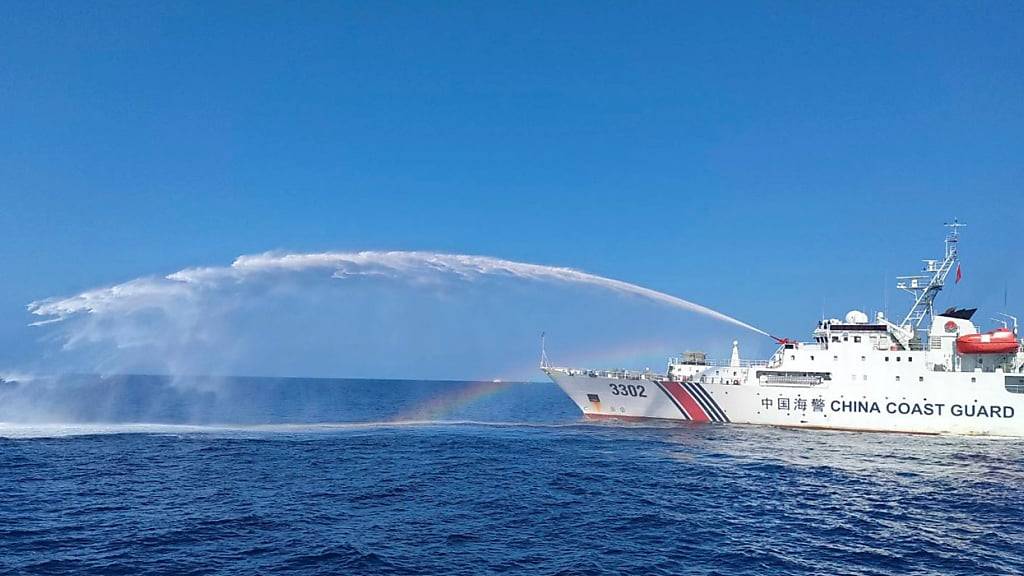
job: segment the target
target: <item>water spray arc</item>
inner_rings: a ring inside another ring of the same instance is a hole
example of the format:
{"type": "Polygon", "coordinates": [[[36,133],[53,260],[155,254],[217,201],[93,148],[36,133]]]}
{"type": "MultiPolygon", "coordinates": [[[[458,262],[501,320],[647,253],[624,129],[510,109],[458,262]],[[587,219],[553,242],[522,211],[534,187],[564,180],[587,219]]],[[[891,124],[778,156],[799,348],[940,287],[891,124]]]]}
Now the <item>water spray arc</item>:
{"type": "Polygon", "coordinates": [[[114,286],[87,291],[71,297],[41,300],[30,303],[27,310],[42,319],[34,324],[50,323],[81,314],[129,314],[145,308],[165,306],[168,301],[197,299],[203,292],[273,276],[321,270],[340,280],[362,276],[414,281],[449,275],[467,281],[490,276],[594,286],[624,295],[631,295],[729,323],[768,336],[766,332],[718,311],[668,294],[634,284],[569,268],[519,262],[492,257],[415,251],[364,251],[360,252],[287,253],[268,253],[240,256],[228,267],[189,268],[158,278],[141,278],[114,286]]]}

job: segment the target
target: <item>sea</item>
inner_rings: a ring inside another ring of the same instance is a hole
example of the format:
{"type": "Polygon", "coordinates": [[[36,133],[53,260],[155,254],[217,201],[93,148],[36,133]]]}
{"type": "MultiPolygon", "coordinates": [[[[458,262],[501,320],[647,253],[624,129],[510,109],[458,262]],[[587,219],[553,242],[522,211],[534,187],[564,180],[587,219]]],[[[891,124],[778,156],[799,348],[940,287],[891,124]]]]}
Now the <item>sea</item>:
{"type": "Polygon", "coordinates": [[[766,575],[1024,574],[1024,442],[1012,439],[941,437],[780,429],[737,425],[584,421],[575,406],[551,383],[465,382],[82,375],[0,383],[0,574],[325,574],[766,575]]]}

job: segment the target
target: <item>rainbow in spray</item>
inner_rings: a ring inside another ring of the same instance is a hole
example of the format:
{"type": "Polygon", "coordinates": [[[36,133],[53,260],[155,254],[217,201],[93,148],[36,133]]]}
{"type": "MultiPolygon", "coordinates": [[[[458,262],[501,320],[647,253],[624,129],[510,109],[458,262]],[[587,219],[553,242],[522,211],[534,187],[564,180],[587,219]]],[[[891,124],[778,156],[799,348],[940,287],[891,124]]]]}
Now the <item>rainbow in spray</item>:
{"type": "Polygon", "coordinates": [[[433,396],[403,410],[391,419],[392,422],[425,421],[440,420],[457,410],[472,404],[484,398],[496,395],[510,387],[512,383],[500,381],[482,381],[467,383],[453,383],[454,388],[433,396]]]}

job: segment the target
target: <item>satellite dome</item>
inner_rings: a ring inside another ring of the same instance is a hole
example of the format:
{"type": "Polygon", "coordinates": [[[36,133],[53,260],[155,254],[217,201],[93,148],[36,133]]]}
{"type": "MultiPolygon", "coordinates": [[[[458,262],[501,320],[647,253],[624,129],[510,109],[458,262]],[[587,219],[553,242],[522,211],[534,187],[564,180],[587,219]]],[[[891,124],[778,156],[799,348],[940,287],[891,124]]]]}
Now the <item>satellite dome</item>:
{"type": "Polygon", "coordinates": [[[868,321],[868,316],[864,312],[857,310],[852,310],[848,312],[845,318],[847,324],[866,324],[868,321]]]}

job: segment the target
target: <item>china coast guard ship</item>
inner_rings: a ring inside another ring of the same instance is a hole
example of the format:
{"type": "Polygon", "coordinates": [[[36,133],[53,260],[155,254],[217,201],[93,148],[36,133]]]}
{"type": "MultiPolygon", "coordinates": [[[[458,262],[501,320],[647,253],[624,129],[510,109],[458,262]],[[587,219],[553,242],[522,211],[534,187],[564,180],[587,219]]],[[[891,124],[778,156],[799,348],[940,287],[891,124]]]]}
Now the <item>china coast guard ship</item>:
{"type": "Polygon", "coordinates": [[[958,245],[961,224],[954,222],[945,240],[945,256],[940,260],[925,260],[924,274],[898,278],[898,288],[914,295],[914,305],[898,324],[878,313],[873,319],[854,309],[843,318],[819,321],[810,343],[776,337],[779,347],[768,361],[741,361],[735,341],[730,361],[718,363],[708,360],[702,352],[690,352],[669,360],[666,373],[586,370],[551,366],[542,350],[542,370],[569,395],[587,417],[672,419],[699,422],[762,424],[789,427],[937,434],[1024,436],[1024,356],[1015,318],[994,331],[981,332],[971,319],[977,310],[950,308],[937,314],[933,304],[952,270],[960,280],[958,245]]]}

